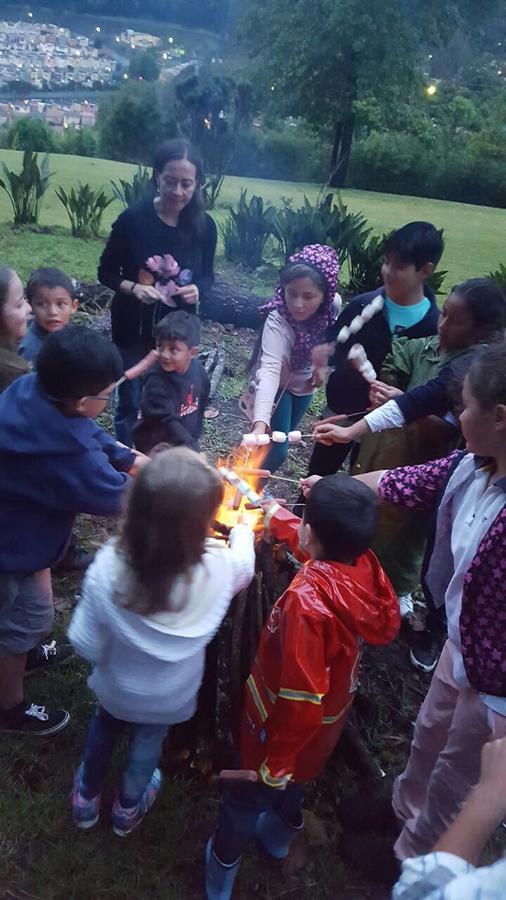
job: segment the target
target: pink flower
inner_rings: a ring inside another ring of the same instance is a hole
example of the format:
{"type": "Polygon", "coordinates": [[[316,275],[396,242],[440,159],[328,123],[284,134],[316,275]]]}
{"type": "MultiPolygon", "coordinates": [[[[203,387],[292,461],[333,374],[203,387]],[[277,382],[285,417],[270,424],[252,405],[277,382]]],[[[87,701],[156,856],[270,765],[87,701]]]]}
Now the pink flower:
{"type": "Polygon", "coordinates": [[[154,272],[161,272],[162,257],[159,255],[155,255],[149,258],[146,263],[149,269],[150,269],[154,272]]]}
{"type": "Polygon", "coordinates": [[[159,272],[168,277],[176,277],[180,271],[180,267],[175,259],[169,254],[165,254],[162,258],[159,272]]]}

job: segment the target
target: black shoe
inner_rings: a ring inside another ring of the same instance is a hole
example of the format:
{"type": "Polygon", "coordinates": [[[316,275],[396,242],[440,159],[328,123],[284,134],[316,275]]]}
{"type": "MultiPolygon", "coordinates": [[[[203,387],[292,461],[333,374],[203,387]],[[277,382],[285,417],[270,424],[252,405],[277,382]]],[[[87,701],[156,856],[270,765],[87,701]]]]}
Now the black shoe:
{"type": "Polygon", "coordinates": [[[401,871],[401,863],[395,856],[393,848],[393,841],[379,836],[355,835],[343,837],[338,848],[341,856],[362,872],[370,880],[376,884],[392,887],[400,877],[401,871]]]}
{"type": "Polygon", "coordinates": [[[25,676],[29,675],[36,671],[47,668],[52,668],[62,662],[67,660],[73,653],[72,645],[68,643],[58,644],[54,640],[47,644],[40,644],[28,652],[25,670],[25,676]]]}
{"type": "Polygon", "coordinates": [[[94,559],[95,552],[87,552],[82,548],[72,544],[65,555],[53,568],[57,571],[65,572],[76,571],[83,571],[87,569],[94,559]]]}
{"type": "Polygon", "coordinates": [[[0,732],[4,732],[16,734],[50,735],[59,731],[66,727],[70,719],[70,715],[65,709],[55,709],[23,701],[11,710],[0,712],[0,732]]]}
{"type": "Polygon", "coordinates": [[[413,632],[410,641],[411,646],[410,653],[410,658],[412,665],[426,673],[431,673],[435,668],[437,664],[441,650],[441,644],[433,632],[425,630],[421,631],[413,632]]]}
{"type": "Polygon", "coordinates": [[[354,797],[341,801],[338,808],[337,815],[344,828],[353,831],[377,831],[383,833],[390,833],[397,836],[401,832],[402,824],[393,811],[391,789],[381,795],[363,792],[359,793],[354,797]]]}

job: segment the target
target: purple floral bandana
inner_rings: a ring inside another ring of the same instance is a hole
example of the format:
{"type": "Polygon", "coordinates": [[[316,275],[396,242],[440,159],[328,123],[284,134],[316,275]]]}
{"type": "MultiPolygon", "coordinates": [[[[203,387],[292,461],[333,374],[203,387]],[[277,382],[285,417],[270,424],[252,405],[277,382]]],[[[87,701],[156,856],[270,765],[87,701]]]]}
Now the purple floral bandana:
{"type": "Polygon", "coordinates": [[[327,327],[332,323],[332,306],[336,292],[340,268],[338,255],[334,249],[325,245],[317,244],[307,246],[289,258],[289,264],[298,263],[303,263],[317,270],[324,279],[327,286],[326,295],[322,304],[311,318],[302,323],[296,321],[289,312],[285,303],[284,290],[280,283],[276,289],[274,299],[261,307],[260,312],[266,316],[273,310],[277,310],[287,321],[295,332],[295,340],[292,348],[291,359],[291,367],[295,370],[304,370],[311,362],[311,353],[313,348],[326,340],[327,327]]]}

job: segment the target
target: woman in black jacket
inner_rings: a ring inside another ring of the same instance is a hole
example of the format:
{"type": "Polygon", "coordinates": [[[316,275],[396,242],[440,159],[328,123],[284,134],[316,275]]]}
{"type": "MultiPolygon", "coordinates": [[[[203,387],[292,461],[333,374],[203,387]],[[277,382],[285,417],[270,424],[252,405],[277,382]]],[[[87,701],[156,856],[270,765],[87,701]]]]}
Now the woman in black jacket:
{"type": "MultiPolygon", "coordinates": [[[[153,169],[155,195],[126,209],[115,222],[99,263],[98,280],[115,291],[112,307],[112,337],[122,355],[125,368],[135,364],[154,346],[153,329],[157,322],[172,309],[180,308],[195,312],[199,298],[212,284],[217,235],[215,222],[204,212],[201,191],[203,172],[201,160],[187,141],[176,139],[163,144],[156,153],[153,169]]],[[[115,417],[117,438],[127,445],[132,446],[132,430],[137,418],[142,383],[138,380],[124,383],[120,388],[115,417]]]]}

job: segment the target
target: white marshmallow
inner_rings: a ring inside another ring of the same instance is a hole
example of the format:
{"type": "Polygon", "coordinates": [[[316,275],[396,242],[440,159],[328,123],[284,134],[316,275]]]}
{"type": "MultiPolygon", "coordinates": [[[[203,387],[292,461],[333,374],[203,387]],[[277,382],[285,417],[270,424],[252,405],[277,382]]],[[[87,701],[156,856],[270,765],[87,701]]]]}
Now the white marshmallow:
{"type": "Polygon", "coordinates": [[[380,311],[383,307],[384,303],[384,298],[380,295],[377,296],[377,297],[372,300],[370,305],[374,308],[375,312],[375,313],[380,311]]]}
{"type": "Polygon", "coordinates": [[[352,320],[349,326],[349,330],[350,334],[355,334],[359,332],[363,326],[363,321],[361,316],[355,316],[352,320]]]}
{"type": "Polygon", "coordinates": [[[300,441],[301,441],[302,437],[301,431],[292,431],[288,433],[288,442],[291,443],[296,443],[300,441]]]}
{"type": "Polygon", "coordinates": [[[286,435],[284,432],[280,431],[273,431],[271,437],[272,441],[276,443],[284,443],[286,440],[286,435]]]}
{"type": "Polygon", "coordinates": [[[372,307],[372,303],[366,305],[362,311],[361,315],[362,321],[366,322],[370,321],[374,316],[376,314],[376,310],[372,307]]]}
{"type": "Polygon", "coordinates": [[[257,446],[257,435],[251,433],[243,434],[243,438],[242,442],[245,447],[250,448],[257,446]]]}
{"type": "Polygon", "coordinates": [[[269,444],[270,442],[270,436],[267,434],[259,434],[261,435],[256,435],[257,443],[258,446],[264,446],[269,444]]]}
{"type": "Polygon", "coordinates": [[[350,335],[350,331],[348,327],[347,326],[343,326],[339,332],[337,336],[337,342],[340,343],[344,343],[349,339],[350,335]]]}

